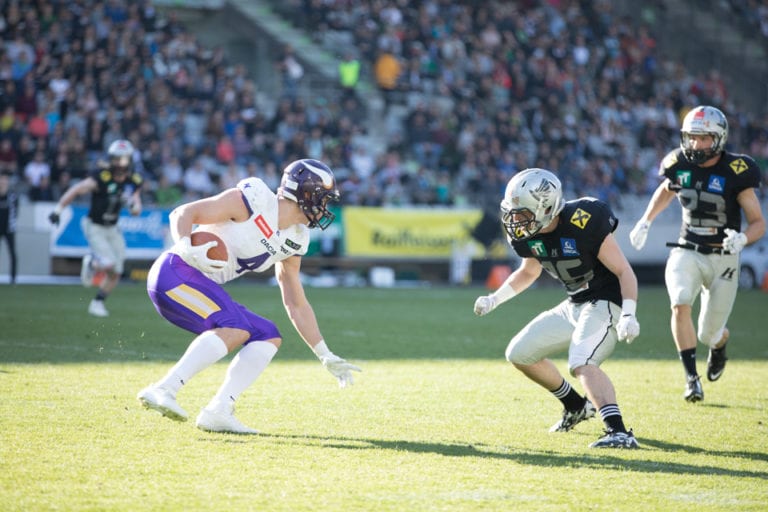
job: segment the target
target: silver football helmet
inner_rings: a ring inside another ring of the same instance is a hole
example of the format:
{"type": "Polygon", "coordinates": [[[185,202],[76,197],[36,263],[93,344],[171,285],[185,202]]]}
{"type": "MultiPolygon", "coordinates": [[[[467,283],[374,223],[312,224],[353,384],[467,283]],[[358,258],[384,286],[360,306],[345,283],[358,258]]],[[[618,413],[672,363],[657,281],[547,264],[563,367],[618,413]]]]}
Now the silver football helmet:
{"type": "Polygon", "coordinates": [[[120,174],[129,172],[131,170],[133,159],[134,148],[130,141],[123,139],[118,139],[111,143],[107,152],[110,170],[114,173],[120,174]]]}
{"type": "Polygon", "coordinates": [[[517,173],[507,184],[504,197],[500,204],[501,210],[501,220],[506,232],[511,239],[517,241],[523,240],[533,237],[543,228],[551,223],[563,209],[565,203],[560,180],[550,171],[538,168],[530,168],[517,173]]]}
{"type": "Polygon", "coordinates": [[[716,156],[724,150],[728,135],[728,123],[726,117],[719,109],[709,106],[698,106],[687,113],[682,123],[680,147],[685,158],[688,162],[698,165],[716,156]],[[713,139],[713,145],[706,149],[693,149],[690,135],[710,135],[713,139]]]}

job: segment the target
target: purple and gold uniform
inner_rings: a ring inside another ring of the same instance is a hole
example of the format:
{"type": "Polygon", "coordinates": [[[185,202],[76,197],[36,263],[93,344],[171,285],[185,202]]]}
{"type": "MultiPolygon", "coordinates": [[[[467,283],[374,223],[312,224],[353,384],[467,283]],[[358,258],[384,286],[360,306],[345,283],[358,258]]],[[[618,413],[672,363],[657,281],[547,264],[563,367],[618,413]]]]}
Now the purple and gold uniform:
{"type": "Polygon", "coordinates": [[[243,306],[234,301],[221,285],[249,272],[263,272],[273,267],[275,263],[292,256],[305,254],[309,241],[309,227],[300,223],[283,230],[278,230],[278,198],[261,179],[251,177],[243,180],[237,186],[250,215],[246,222],[227,222],[198,226],[197,229],[216,233],[227,247],[228,261],[222,270],[212,273],[204,273],[188,264],[170,249],[162,254],[153,265],[148,276],[148,293],[159,314],[176,325],[197,334],[218,327],[242,328],[250,333],[249,342],[280,337],[280,333],[273,322],[249,311],[243,306]]]}

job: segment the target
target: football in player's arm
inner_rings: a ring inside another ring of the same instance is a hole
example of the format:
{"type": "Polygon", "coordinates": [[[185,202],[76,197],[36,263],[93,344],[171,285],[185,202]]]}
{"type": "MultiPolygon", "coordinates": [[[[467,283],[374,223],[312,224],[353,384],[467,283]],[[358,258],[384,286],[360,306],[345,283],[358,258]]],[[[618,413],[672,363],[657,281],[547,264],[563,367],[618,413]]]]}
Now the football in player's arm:
{"type": "Polygon", "coordinates": [[[264,272],[274,267],[284,306],[295,329],[329,372],[345,387],[353,383],[352,372],[361,369],[331,352],[322,335],[313,309],[304,292],[300,277],[301,256],[308,250],[310,228],[326,229],[336,217],[327,206],[340,198],[333,172],[327,165],[315,159],[302,159],[290,163],[284,170],[277,193],[271,191],[261,179],[250,177],[218,195],[181,205],[170,214],[170,230],[175,244],[155,261],[150,270],[147,283],[148,293],[158,313],[171,323],[196,335],[184,354],[164,377],[139,392],[137,398],[146,407],[177,421],[186,421],[188,414],[176,401],[176,395],[193,376],[212,365],[231,352],[237,351],[229,366],[223,383],[205,408],[197,415],[196,426],[205,431],[248,434],[257,432],[234,417],[234,402],[260,375],[271,361],[282,342],[282,336],[274,322],[258,315],[233,299],[222,285],[248,272],[264,272]],[[208,258],[208,251],[217,241],[193,245],[190,238],[194,228],[215,234],[226,246],[227,261],[208,258]]]}
{"type": "Polygon", "coordinates": [[[754,160],[747,155],[725,151],[728,134],[727,118],[719,109],[711,106],[699,106],[686,113],[681,129],[680,147],[670,152],[661,162],[659,172],[662,181],[654,193],[644,213],[630,233],[631,244],[639,251],[644,247],[652,222],[677,197],[682,208],[682,224],[678,240],[666,243],[672,248],[666,263],[665,281],[672,309],[672,333],[685,373],[686,380],[683,397],[687,402],[698,402],[705,397],[696,365],[697,340],[708,347],[707,375],[708,381],[716,381],[722,376],[727,361],[726,348],[730,333],[726,325],[737,294],[740,250],[764,236],[766,227],[756,190],[760,185],[760,171],[754,160]],[[692,304],[704,290],[698,321],[698,334],[693,324],[692,304]],[[742,232],[742,210],[746,219],[746,227],[742,232]]]}
{"type": "Polygon", "coordinates": [[[520,265],[496,291],[475,299],[474,312],[482,317],[522,292],[537,280],[543,270],[562,283],[569,297],[557,306],[538,315],[513,337],[506,348],[506,359],[527,377],[549,391],[564,407],[561,419],[550,428],[551,432],[567,432],[580,422],[592,418],[598,410],[605,426],[605,434],[589,446],[597,448],[635,448],[639,445],[632,432],[625,427],[611,380],[599,367],[611,354],[619,340],[630,343],[639,335],[640,329],[636,316],[637,281],[633,271],[612,234],[618,223],[608,204],[592,198],[564,202],[560,180],[549,170],[534,168],[519,172],[508,182],[501,206],[501,219],[509,242],[522,260],[520,265]],[[567,350],[570,374],[578,378],[587,395],[583,397],[574,389],[548,357],[567,350]]]}

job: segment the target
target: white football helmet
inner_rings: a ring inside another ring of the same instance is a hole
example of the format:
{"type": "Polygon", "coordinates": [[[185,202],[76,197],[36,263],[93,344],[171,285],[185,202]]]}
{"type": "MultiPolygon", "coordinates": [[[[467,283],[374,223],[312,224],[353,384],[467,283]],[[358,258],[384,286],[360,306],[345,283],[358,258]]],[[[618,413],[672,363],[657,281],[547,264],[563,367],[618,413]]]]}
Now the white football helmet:
{"type": "Polygon", "coordinates": [[[119,139],[112,142],[109,147],[107,153],[109,161],[110,170],[114,173],[126,173],[131,170],[133,159],[134,148],[130,141],[123,139],[119,139]]]}
{"type": "Polygon", "coordinates": [[[507,184],[504,198],[501,202],[501,218],[505,231],[511,239],[517,241],[527,239],[535,235],[543,228],[552,222],[562,210],[565,204],[560,180],[550,171],[538,168],[530,168],[517,173],[507,184]]]}
{"type": "Polygon", "coordinates": [[[700,164],[710,159],[724,151],[728,135],[728,122],[723,113],[717,108],[709,106],[698,106],[687,113],[682,123],[680,147],[687,161],[694,164],[700,164]],[[693,149],[690,136],[695,135],[711,135],[713,139],[713,145],[706,149],[693,149]]]}

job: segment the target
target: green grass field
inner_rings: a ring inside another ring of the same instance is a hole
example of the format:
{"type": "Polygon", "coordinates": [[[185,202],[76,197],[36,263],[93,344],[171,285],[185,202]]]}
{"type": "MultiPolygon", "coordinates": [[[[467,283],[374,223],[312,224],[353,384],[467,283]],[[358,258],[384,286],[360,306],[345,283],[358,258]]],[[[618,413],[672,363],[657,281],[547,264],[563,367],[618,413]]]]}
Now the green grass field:
{"type": "MultiPolygon", "coordinates": [[[[0,511],[73,510],[242,510],[265,511],[598,510],[743,511],[768,509],[768,293],[741,291],[729,325],[732,335],[727,372],[718,383],[704,383],[705,402],[690,405],[682,400],[683,372],[670,336],[667,297],[663,288],[642,288],[638,314],[643,333],[632,345],[621,344],[603,367],[614,380],[623,414],[641,444],[640,451],[594,450],[586,447],[601,434],[602,422],[596,418],[563,435],[547,433],[562,411],[558,402],[503,360],[508,339],[535,314],[561,300],[563,293],[555,288],[532,289],[483,319],[473,316],[472,303],[482,289],[307,289],[331,350],[363,367],[353,388],[342,390],[299,340],[280,305],[277,288],[242,282],[229,288],[235,297],[278,323],[285,337],[282,349],[260,379],[238,401],[238,417],[263,435],[247,436],[203,433],[193,423],[176,423],[141,408],[134,396],[144,386],[162,376],[193,337],[167,324],[154,311],[141,284],[124,284],[109,301],[112,317],[98,320],[84,313],[93,291],[73,286],[0,287],[0,511]]],[[[178,399],[194,418],[220,384],[226,360],[196,376],[181,392],[178,399]]],[[[699,346],[699,370],[705,371],[706,350],[699,346]]],[[[562,371],[565,360],[555,359],[562,371]]]]}

